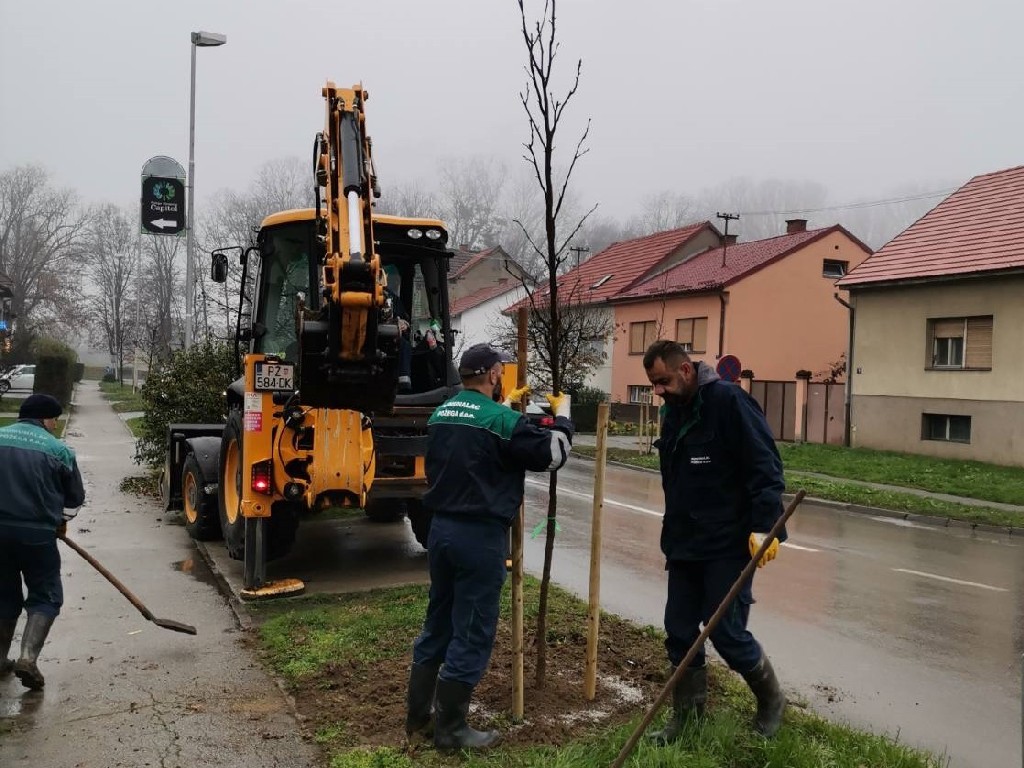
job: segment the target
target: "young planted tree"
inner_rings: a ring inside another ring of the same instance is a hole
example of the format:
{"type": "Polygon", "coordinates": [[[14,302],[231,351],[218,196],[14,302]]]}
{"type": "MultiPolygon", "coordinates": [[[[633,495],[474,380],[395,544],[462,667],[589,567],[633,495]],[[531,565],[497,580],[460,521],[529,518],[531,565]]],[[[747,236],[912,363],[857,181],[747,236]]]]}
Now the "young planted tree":
{"type": "MultiPolygon", "coordinates": [[[[544,201],[543,234],[540,243],[521,221],[520,227],[530,246],[544,264],[543,289],[534,291],[528,288],[531,333],[535,338],[534,352],[541,358],[545,377],[554,393],[563,391],[566,369],[565,359],[570,317],[560,296],[559,276],[564,273],[571,241],[597,206],[593,207],[571,227],[560,226],[572,174],[578,161],[588,151],[585,147],[590,122],[582,131],[566,164],[560,173],[556,161],[556,143],[566,108],[578,91],[583,60],[577,60],[574,76],[561,96],[556,95],[554,77],[558,50],[556,0],[545,0],[540,20],[529,20],[523,0],[517,0],[521,18],[521,32],[527,55],[526,69],[527,81],[520,97],[529,128],[529,140],[524,143],[524,158],[531,169],[544,201]]],[[[545,553],[540,596],[537,630],[536,687],[544,687],[546,671],[546,624],[557,509],[557,474],[551,473],[549,484],[549,503],[546,527],[545,553]]]]}

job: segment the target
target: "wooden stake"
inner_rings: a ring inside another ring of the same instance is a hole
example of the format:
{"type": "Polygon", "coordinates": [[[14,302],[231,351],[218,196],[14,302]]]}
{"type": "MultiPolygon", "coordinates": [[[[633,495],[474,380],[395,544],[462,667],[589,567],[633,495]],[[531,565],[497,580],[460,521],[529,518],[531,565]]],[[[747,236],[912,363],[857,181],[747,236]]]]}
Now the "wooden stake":
{"type": "MultiPolygon", "coordinates": [[[[524,694],[524,639],[523,562],[525,507],[525,501],[521,506],[513,523],[511,539],[512,571],[511,599],[512,605],[513,696],[513,718],[518,721],[523,719],[525,711],[524,694]]],[[[517,387],[527,386],[527,356],[528,310],[522,307],[518,310],[517,323],[517,387]]],[[[526,397],[520,404],[521,411],[525,413],[526,407],[526,397]]]]}
{"type": "Polygon", "coordinates": [[[609,414],[609,404],[605,402],[598,405],[596,431],[595,478],[593,499],[588,616],[588,627],[584,692],[586,699],[591,702],[596,697],[597,666],[600,616],[600,582],[602,539],[603,494],[607,447],[606,443],[609,414]]]}

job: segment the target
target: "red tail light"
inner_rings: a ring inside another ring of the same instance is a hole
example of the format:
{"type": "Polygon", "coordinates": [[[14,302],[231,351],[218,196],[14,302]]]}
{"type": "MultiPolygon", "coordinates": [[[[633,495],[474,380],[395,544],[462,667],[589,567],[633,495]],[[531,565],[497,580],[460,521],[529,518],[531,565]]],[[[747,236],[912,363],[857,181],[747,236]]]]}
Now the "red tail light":
{"type": "Polygon", "coordinates": [[[271,484],[272,464],[269,460],[256,463],[252,465],[251,488],[254,492],[267,495],[271,494],[271,484]]]}

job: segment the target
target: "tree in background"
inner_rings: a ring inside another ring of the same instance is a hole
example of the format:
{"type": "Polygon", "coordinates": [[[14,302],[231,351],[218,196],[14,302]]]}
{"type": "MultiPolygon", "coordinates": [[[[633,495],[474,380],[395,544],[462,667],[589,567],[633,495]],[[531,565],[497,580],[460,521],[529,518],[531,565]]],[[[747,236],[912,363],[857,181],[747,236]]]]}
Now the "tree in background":
{"type": "Polygon", "coordinates": [[[92,209],[88,217],[89,223],[85,232],[83,261],[90,286],[88,292],[83,293],[93,338],[101,339],[112,360],[116,361],[118,378],[122,379],[126,346],[132,346],[137,331],[136,312],[141,309],[136,292],[137,287],[140,238],[136,228],[136,216],[109,203],[92,209]]]}
{"type": "Polygon", "coordinates": [[[10,278],[12,285],[11,311],[16,320],[11,359],[16,360],[43,328],[51,335],[56,331],[76,329],[83,318],[79,299],[81,272],[77,259],[85,220],[72,190],[54,188],[46,171],[35,165],[23,165],[0,173],[0,271],[10,278]]]}

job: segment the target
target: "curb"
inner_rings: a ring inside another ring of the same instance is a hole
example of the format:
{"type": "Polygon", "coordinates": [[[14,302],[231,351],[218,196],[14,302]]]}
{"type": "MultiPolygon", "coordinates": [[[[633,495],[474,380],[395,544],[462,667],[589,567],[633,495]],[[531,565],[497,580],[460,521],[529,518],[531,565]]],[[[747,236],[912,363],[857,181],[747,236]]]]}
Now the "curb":
{"type": "MultiPolygon", "coordinates": [[[[1018,537],[1024,537],[1024,527],[1000,526],[935,516],[879,508],[815,497],[808,495],[806,500],[824,507],[870,516],[891,518],[933,527],[953,528],[1018,537]]],[[[651,469],[614,461],[607,461],[607,465],[652,474],[660,474],[659,470],[651,469]]],[[[595,458],[578,453],[572,452],[575,458],[593,462],[595,458]]],[[[782,497],[788,501],[794,497],[792,493],[784,493],[782,497]]]]}

